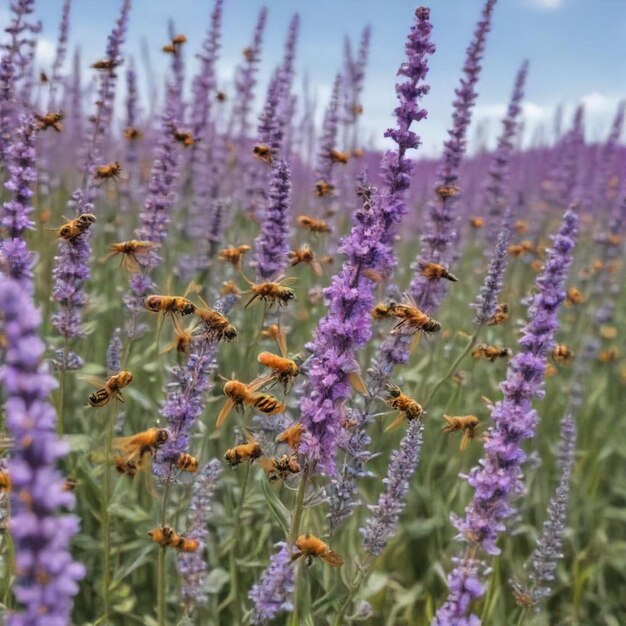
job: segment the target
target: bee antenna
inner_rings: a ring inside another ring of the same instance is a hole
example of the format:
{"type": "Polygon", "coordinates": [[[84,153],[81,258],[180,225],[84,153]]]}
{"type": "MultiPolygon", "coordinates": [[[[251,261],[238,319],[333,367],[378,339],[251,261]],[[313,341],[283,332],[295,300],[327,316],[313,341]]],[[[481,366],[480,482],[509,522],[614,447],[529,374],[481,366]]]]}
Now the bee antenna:
{"type": "Polygon", "coordinates": [[[241,265],[239,268],[239,272],[244,280],[249,284],[247,285],[253,286],[254,284],[245,274],[241,265]]]}

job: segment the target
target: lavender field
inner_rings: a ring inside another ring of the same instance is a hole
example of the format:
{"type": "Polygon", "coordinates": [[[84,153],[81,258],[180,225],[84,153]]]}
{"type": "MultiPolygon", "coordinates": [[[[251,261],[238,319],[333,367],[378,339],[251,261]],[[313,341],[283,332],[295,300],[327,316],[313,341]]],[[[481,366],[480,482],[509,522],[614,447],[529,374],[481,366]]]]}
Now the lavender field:
{"type": "Polygon", "coordinates": [[[335,57],[299,58],[306,21],[296,12],[300,3],[272,2],[254,13],[234,66],[227,72],[223,46],[233,44],[224,15],[252,10],[242,0],[172,3],[172,17],[137,55],[129,53],[129,25],[150,18],[126,0],[108,0],[118,14],[98,55],[88,59],[72,41],[79,1],[61,0],[53,21],[46,0],[10,0],[0,12],[0,485],[0,623],[10,626],[120,625],[471,626],[626,625],[626,388],[624,259],[626,223],[624,102],[613,107],[600,136],[584,102],[564,101],[549,121],[531,128],[526,98],[534,70],[513,44],[506,60],[517,68],[499,81],[504,113],[488,130],[476,122],[485,65],[504,0],[478,0],[464,36],[465,62],[453,69],[457,87],[442,96],[449,108],[431,107],[432,68],[450,40],[438,37],[437,3],[406,10],[403,48],[388,76],[375,73],[377,24],[355,15],[360,35],[337,42],[335,57]],[[372,79],[393,98],[382,125],[372,126],[366,93],[372,79]],[[315,71],[330,64],[336,77],[327,90],[316,90],[302,64],[315,71]],[[177,11],[203,24],[200,39],[176,28],[177,11]],[[432,124],[447,129],[435,152],[421,145],[432,124]],[[48,57],[39,54],[44,35],[55,42],[48,57]],[[265,57],[269,46],[280,49],[278,65],[265,57]]]}

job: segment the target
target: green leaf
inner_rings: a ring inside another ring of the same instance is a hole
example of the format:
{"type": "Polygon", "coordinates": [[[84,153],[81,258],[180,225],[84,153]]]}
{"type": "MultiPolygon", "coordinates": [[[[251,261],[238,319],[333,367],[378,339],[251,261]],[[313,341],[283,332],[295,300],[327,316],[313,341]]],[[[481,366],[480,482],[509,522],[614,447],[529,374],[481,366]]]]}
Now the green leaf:
{"type": "Polygon", "coordinates": [[[291,514],[284,505],[273,490],[268,480],[262,480],[261,482],[264,495],[272,513],[282,528],[286,535],[289,535],[291,524],[291,514]]]}

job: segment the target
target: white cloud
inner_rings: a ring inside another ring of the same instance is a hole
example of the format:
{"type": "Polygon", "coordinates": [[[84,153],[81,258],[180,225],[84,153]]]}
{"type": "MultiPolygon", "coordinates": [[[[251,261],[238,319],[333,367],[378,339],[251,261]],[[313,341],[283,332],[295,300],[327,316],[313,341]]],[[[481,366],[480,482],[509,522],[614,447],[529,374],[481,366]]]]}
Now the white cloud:
{"type": "Polygon", "coordinates": [[[562,7],[565,1],[566,0],[525,0],[525,4],[543,10],[551,11],[556,10],[562,7]]]}
{"type": "Polygon", "coordinates": [[[37,66],[49,67],[52,63],[54,59],[56,51],[56,44],[46,38],[39,36],[37,40],[37,44],[35,54],[35,62],[37,66]]]}

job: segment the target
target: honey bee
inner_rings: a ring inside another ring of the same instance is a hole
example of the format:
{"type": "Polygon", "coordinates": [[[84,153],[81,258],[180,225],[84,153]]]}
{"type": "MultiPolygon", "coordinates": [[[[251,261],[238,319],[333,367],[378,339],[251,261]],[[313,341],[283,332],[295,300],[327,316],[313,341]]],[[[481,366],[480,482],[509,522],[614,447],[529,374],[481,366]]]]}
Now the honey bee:
{"type": "Polygon", "coordinates": [[[372,310],[372,317],[376,320],[389,319],[393,316],[393,312],[396,306],[396,302],[390,301],[388,302],[379,302],[372,310]]]}
{"type": "Polygon", "coordinates": [[[261,335],[269,338],[275,340],[282,356],[286,356],[287,352],[286,334],[285,333],[280,326],[276,324],[271,324],[267,329],[262,330],[261,335]]]}
{"type": "Polygon", "coordinates": [[[140,271],[141,267],[138,256],[149,254],[150,251],[158,247],[158,244],[147,241],[130,240],[116,243],[110,245],[109,252],[105,260],[117,255],[121,255],[121,266],[129,272],[134,273],[140,271]]]}
{"type": "Polygon", "coordinates": [[[112,445],[115,450],[119,452],[114,458],[116,469],[119,473],[127,476],[132,477],[139,471],[145,470],[149,465],[156,452],[169,438],[169,434],[167,430],[155,427],[128,437],[117,438],[113,440],[112,445]]]}
{"type": "Polygon", "coordinates": [[[567,289],[567,293],[566,298],[564,305],[568,307],[572,307],[586,302],[586,299],[580,291],[576,288],[572,287],[572,288],[567,289]]]}
{"type": "Polygon", "coordinates": [[[183,34],[178,34],[172,38],[172,44],[176,46],[179,46],[187,42],[187,37],[183,34]]]}
{"type": "Polygon", "coordinates": [[[10,492],[12,488],[12,483],[9,474],[7,470],[0,470],[0,492],[10,492]]]}
{"type": "Polygon", "coordinates": [[[329,159],[330,157],[331,162],[336,163],[347,164],[349,159],[349,155],[347,153],[339,151],[335,149],[332,149],[329,154],[329,159]]]}
{"type": "Polygon", "coordinates": [[[280,278],[276,281],[269,281],[261,283],[254,283],[244,277],[250,286],[250,290],[253,295],[243,308],[246,308],[258,298],[262,301],[269,303],[270,308],[276,303],[280,306],[287,306],[289,301],[295,299],[295,291],[292,289],[281,284],[285,277],[280,278]]]}
{"type": "Polygon", "coordinates": [[[142,131],[136,128],[132,127],[128,127],[124,130],[123,134],[126,139],[130,141],[135,141],[141,139],[143,135],[142,131]]]}
{"type": "Polygon", "coordinates": [[[601,351],[598,355],[598,360],[603,363],[608,363],[616,361],[621,355],[620,351],[617,347],[613,346],[605,349],[601,351]]]}
{"type": "Polygon", "coordinates": [[[216,98],[218,102],[224,102],[227,100],[227,96],[225,92],[221,91],[217,91],[216,94],[216,98]]]}
{"type": "Polygon", "coordinates": [[[90,213],[84,213],[74,219],[68,221],[60,227],[58,228],[57,232],[60,238],[71,241],[87,231],[92,224],[96,222],[96,216],[90,213]]]}
{"type": "Polygon", "coordinates": [[[247,245],[241,245],[237,247],[228,247],[223,249],[218,252],[218,258],[223,261],[227,262],[237,269],[239,269],[246,253],[250,251],[251,247],[247,245]]]}
{"type": "Polygon", "coordinates": [[[477,436],[477,431],[479,424],[479,420],[475,415],[455,416],[442,415],[447,424],[442,429],[443,432],[449,433],[458,431],[462,431],[463,434],[460,445],[460,450],[465,450],[471,440],[477,436]]]}
{"type": "Polygon", "coordinates": [[[484,227],[484,219],[481,217],[473,216],[475,217],[471,217],[469,221],[471,226],[476,229],[478,229],[484,227]]]}
{"type": "Polygon", "coordinates": [[[285,430],[278,434],[275,440],[278,443],[285,443],[295,452],[297,452],[300,446],[303,432],[303,427],[301,423],[297,422],[285,430]]]}
{"type": "Polygon", "coordinates": [[[400,425],[405,417],[409,421],[421,418],[424,414],[422,407],[415,400],[404,394],[398,386],[391,383],[387,383],[386,388],[388,392],[385,402],[391,407],[395,409],[399,412],[395,418],[387,427],[385,431],[391,430],[400,425]]]}
{"type": "Polygon", "coordinates": [[[251,48],[247,47],[242,50],[242,53],[245,59],[249,62],[251,62],[255,60],[255,54],[253,49],[251,48]]]}
{"type": "Polygon", "coordinates": [[[515,221],[514,226],[515,231],[520,235],[523,235],[527,233],[529,228],[528,222],[520,219],[515,221]]]}
{"type": "Polygon", "coordinates": [[[531,263],[530,267],[537,273],[543,271],[544,267],[544,264],[538,259],[534,259],[531,263]]]}
{"type": "Polygon", "coordinates": [[[230,465],[234,467],[245,461],[249,461],[251,463],[262,456],[262,449],[259,443],[246,431],[246,443],[240,444],[226,451],[224,458],[230,465]]]}
{"type": "Polygon", "coordinates": [[[175,46],[172,44],[167,44],[162,46],[162,52],[164,52],[168,54],[176,54],[177,51],[175,46]]]}
{"type": "Polygon", "coordinates": [[[306,215],[300,215],[296,220],[298,225],[304,228],[307,228],[310,232],[315,233],[330,233],[331,229],[329,225],[323,220],[319,220],[306,215]]]}
{"type": "Polygon", "coordinates": [[[575,357],[575,353],[567,346],[563,344],[558,344],[554,346],[551,352],[551,357],[555,362],[562,363],[566,364],[571,362],[575,357]]]}
{"type": "Polygon", "coordinates": [[[43,84],[47,84],[49,81],[49,79],[47,75],[44,71],[40,71],[39,78],[40,82],[43,84]]]}
{"type": "Polygon", "coordinates": [[[498,358],[502,358],[509,359],[512,355],[512,351],[508,348],[495,346],[484,344],[479,344],[472,352],[471,354],[474,359],[478,359],[483,358],[493,362],[498,358]]]}
{"type": "Polygon", "coordinates": [[[258,362],[273,371],[273,376],[282,384],[286,392],[289,385],[299,373],[299,365],[293,360],[275,355],[269,352],[261,352],[257,358],[258,362]]]}
{"type": "Polygon", "coordinates": [[[492,318],[487,321],[487,325],[497,325],[506,322],[509,318],[509,311],[507,303],[499,303],[496,308],[496,312],[494,314],[492,318]]]}
{"type": "Polygon", "coordinates": [[[334,185],[324,180],[320,180],[315,183],[314,191],[317,197],[326,197],[332,195],[335,189],[334,185]]]}
{"type": "Polygon", "coordinates": [[[114,70],[117,66],[121,64],[121,61],[117,61],[110,59],[103,59],[97,61],[91,65],[92,68],[101,71],[110,71],[114,70]]]}
{"type": "Polygon", "coordinates": [[[177,534],[172,528],[164,526],[160,528],[156,528],[149,531],[148,535],[153,542],[156,543],[162,547],[170,547],[182,552],[196,552],[200,545],[198,540],[186,538],[184,535],[177,534]]]}
{"type": "Polygon", "coordinates": [[[132,373],[126,370],[119,371],[119,373],[108,378],[103,387],[99,389],[95,392],[89,395],[88,401],[91,407],[100,408],[108,404],[113,397],[123,402],[123,398],[121,390],[130,384],[133,378],[132,373]]]}
{"type": "Polygon", "coordinates": [[[199,465],[198,459],[187,453],[181,452],[178,457],[176,462],[176,466],[181,470],[190,473],[195,473],[198,471],[199,465]]]}
{"type": "Polygon", "coordinates": [[[267,145],[263,144],[258,144],[253,147],[253,156],[256,158],[269,165],[273,164],[273,157],[271,148],[267,145]]]}
{"type": "Polygon", "coordinates": [[[224,296],[231,295],[239,296],[241,293],[241,291],[234,281],[230,280],[222,282],[220,290],[220,295],[224,296]]]}
{"type": "Polygon", "coordinates": [[[270,480],[284,480],[292,475],[297,474],[301,471],[301,467],[296,458],[286,454],[281,457],[261,457],[258,462],[261,466],[270,480]]]}
{"type": "Polygon", "coordinates": [[[268,377],[260,377],[248,385],[236,380],[230,380],[226,382],[223,388],[223,392],[227,399],[217,418],[216,425],[219,428],[223,423],[233,409],[242,410],[244,404],[248,404],[264,414],[271,415],[282,413],[286,409],[285,404],[269,393],[262,393],[257,390],[269,382],[268,377]]]}
{"type": "Polygon", "coordinates": [[[121,164],[117,161],[113,161],[113,162],[102,165],[97,166],[94,171],[94,176],[96,180],[106,181],[106,180],[119,177],[122,169],[121,164]]]}
{"type": "Polygon", "coordinates": [[[507,251],[509,255],[515,257],[519,257],[525,254],[532,252],[534,249],[532,242],[528,240],[525,240],[518,244],[512,244],[508,246],[507,251]]]}
{"type": "Polygon", "coordinates": [[[408,334],[413,334],[419,331],[426,333],[432,333],[439,332],[442,327],[440,323],[423,312],[412,304],[395,304],[391,312],[392,316],[400,320],[392,329],[391,334],[396,334],[400,333],[408,328],[408,334]]]}
{"type": "Polygon", "coordinates": [[[195,315],[200,318],[203,325],[204,336],[215,341],[219,341],[223,340],[227,342],[234,341],[237,337],[237,331],[234,325],[230,323],[227,317],[215,310],[211,308],[203,301],[204,307],[196,307],[195,311],[195,315]]]}
{"type": "Polygon", "coordinates": [[[602,338],[608,340],[617,338],[618,331],[615,326],[605,325],[601,325],[599,329],[599,333],[602,338]]]}
{"type": "Polygon", "coordinates": [[[74,491],[77,485],[77,481],[75,479],[69,478],[65,480],[65,482],[63,488],[64,491],[74,491]]]}
{"type": "Polygon", "coordinates": [[[196,142],[196,140],[190,130],[176,129],[173,134],[176,141],[183,144],[186,147],[193,146],[196,142]]]}
{"type": "Polygon", "coordinates": [[[441,185],[435,189],[436,192],[440,197],[443,200],[457,196],[460,192],[459,188],[452,185],[441,185]]]}
{"type": "Polygon", "coordinates": [[[360,103],[356,103],[352,105],[351,105],[350,109],[354,115],[361,115],[363,112],[363,107],[360,103]]]}
{"type": "Polygon", "coordinates": [[[180,354],[186,354],[189,352],[193,339],[193,337],[190,331],[182,328],[175,317],[171,317],[174,323],[174,340],[161,350],[160,354],[165,354],[174,349],[180,354]]]}
{"type": "Polygon", "coordinates": [[[288,255],[290,262],[290,266],[293,267],[301,263],[304,263],[310,265],[318,277],[322,275],[322,268],[313,251],[306,243],[295,250],[289,251],[288,255]]]}
{"type": "Polygon", "coordinates": [[[320,539],[310,534],[299,535],[295,543],[297,551],[292,556],[292,561],[304,556],[307,566],[311,565],[314,557],[318,557],[332,567],[341,567],[344,562],[341,556],[334,551],[324,542],[320,539]]]}
{"type": "Polygon", "coordinates": [[[453,282],[457,282],[458,278],[452,274],[442,265],[431,262],[419,262],[419,268],[422,275],[430,281],[434,280],[438,280],[443,278],[453,282]]]}
{"type": "Polygon", "coordinates": [[[44,131],[49,128],[53,128],[57,132],[62,132],[62,126],[60,122],[64,119],[65,115],[63,111],[57,112],[48,112],[42,115],[36,113],[34,116],[38,122],[38,130],[44,131]]]}
{"type": "Polygon", "coordinates": [[[151,312],[169,314],[173,316],[176,312],[184,316],[194,313],[197,307],[190,301],[184,297],[177,296],[151,295],[144,298],[144,307],[151,312]]]}

